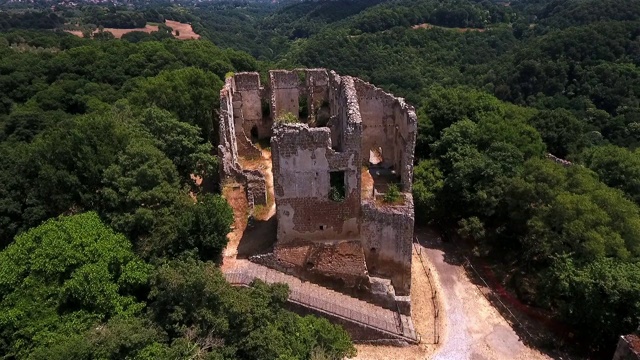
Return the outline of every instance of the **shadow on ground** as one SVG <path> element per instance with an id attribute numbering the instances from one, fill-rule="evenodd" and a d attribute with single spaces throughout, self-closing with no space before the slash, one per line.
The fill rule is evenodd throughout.
<path id="1" fill-rule="evenodd" d="M 237 250 L 238 251 L 237 258 L 246 259 L 254 255 L 264 254 L 272 251 L 274 245 L 276 241 L 277 227 L 276 217 L 273 216 L 267 220 L 252 220 L 252 223 L 248 224 L 239 242 Z"/>

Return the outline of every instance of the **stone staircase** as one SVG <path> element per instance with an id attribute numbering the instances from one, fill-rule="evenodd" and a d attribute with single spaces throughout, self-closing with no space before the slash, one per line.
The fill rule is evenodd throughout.
<path id="1" fill-rule="evenodd" d="M 249 286 L 254 279 L 259 279 L 269 284 L 278 283 L 284 283 L 288 285 L 290 290 L 289 302 L 292 307 L 305 313 L 312 313 L 326 317 L 335 322 L 342 324 L 351 334 L 354 341 L 381 342 L 401 342 L 414 344 L 419 342 L 410 316 L 402 315 L 398 312 L 389 310 L 309 282 L 303 281 L 293 276 L 247 261 L 242 261 L 232 268 L 223 271 L 228 282 L 237 286 Z"/>

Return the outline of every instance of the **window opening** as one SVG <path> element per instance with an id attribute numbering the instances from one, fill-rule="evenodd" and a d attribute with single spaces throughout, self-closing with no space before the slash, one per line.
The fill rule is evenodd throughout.
<path id="1" fill-rule="evenodd" d="M 345 178 L 345 171 L 335 171 L 330 173 L 330 181 L 329 198 L 334 201 L 339 202 L 344 201 L 346 193 Z"/>

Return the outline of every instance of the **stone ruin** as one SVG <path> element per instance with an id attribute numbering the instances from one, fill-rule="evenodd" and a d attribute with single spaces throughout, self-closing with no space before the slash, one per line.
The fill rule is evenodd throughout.
<path id="1" fill-rule="evenodd" d="M 277 240 L 270 254 L 254 256 L 253 260 L 304 279 L 373 299 L 385 307 L 398 307 L 405 315 L 410 309 L 411 261 L 414 219 L 412 182 L 417 120 L 414 108 L 398 98 L 358 78 L 342 76 L 325 69 L 297 69 L 292 71 L 273 70 L 268 73 L 268 84 L 262 84 L 258 73 L 238 73 L 227 79 L 221 93 L 219 157 L 223 182 L 228 179 L 244 184 L 250 206 L 267 204 L 268 193 L 264 174 L 256 170 L 246 170 L 241 167 L 240 157 L 253 158 L 262 156 L 255 143 L 270 140 L 277 223 Z M 390 188 L 399 190 L 398 200 L 392 201 L 384 197 Z"/>
<path id="2" fill-rule="evenodd" d="M 640 360 L 640 327 L 635 331 L 637 332 L 631 334 L 620 336 L 615 353 L 614 352 L 613 360 Z"/>

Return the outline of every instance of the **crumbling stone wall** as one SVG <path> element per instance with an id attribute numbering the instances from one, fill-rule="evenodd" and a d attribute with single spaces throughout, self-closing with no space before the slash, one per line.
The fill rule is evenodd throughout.
<path id="1" fill-rule="evenodd" d="M 260 151 L 247 139 L 242 128 L 243 124 L 239 123 L 237 119 L 242 119 L 242 115 L 238 115 L 238 111 L 242 113 L 242 102 L 234 101 L 234 92 L 236 88 L 234 78 L 227 78 L 223 87 L 220 92 L 220 101 L 219 140 L 218 153 L 220 160 L 220 170 L 222 182 L 224 183 L 229 181 L 238 182 L 244 185 L 247 196 L 250 206 L 267 204 L 266 182 L 263 174 L 258 171 L 244 170 L 240 167 L 239 156 L 260 156 Z"/>
<path id="2" fill-rule="evenodd" d="M 274 182 L 274 191 L 277 205 L 278 225 L 278 238 L 280 243 L 301 242 L 312 240 L 333 240 L 359 237 L 358 222 L 360 210 L 359 166 L 357 166 L 357 154 L 346 154 L 336 153 L 330 146 L 330 130 L 326 128 L 309 128 L 306 124 L 277 125 L 272 140 L 272 151 Z M 329 198 L 330 184 L 330 175 L 331 171 L 344 171 L 345 200 L 335 202 Z"/>
<path id="3" fill-rule="evenodd" d="M 297 69 L 292 71 L 284 70 L 273 70 L 269 72 L 270 86 L 270 97 L 271 111 L 274 120 L 275 119 L 287 113 L 297 116 L 301 113 L 300 104 L 303 97 L 307 105 L 307 113 L 311 118 L 317 114 L 317 110 L 324 104 L 328 104 L 328 91 L 329 75 L 326 69 Z"/>
<path id="4" fill-rule="evenodd" d="M 373 286 L 368 275 L 389 279 L 395 288 L 396 304 L 399 298 L 408 298 L 411 278 L 411 249 L 413 236 L 414 212 L 411 188 L 417 121 L 414 108 L 397 98 L 364 81 L 323 69 L 270 70 L 268 87 L 261 87 L 258 73 L 241 73 L 228 80 L 221 94 L 221 159 L 224 155 L 223 173 L 238 171 L 238 156 L 250 156 L 254 148 L 247 135 L 257 126 L 260 138 L 271 136 L 272 164 L 277 221 L 277 241 L 274 251 L 267 259 L 273 266 L 308 279 L 330 278 L 349 287 Z M 405 201 L 400 204 L 383 204 L 375 198 L 362 199 L 361 194 L 363 165 L 368 164 L 369 150 L 382 148 L 383 166 L 393 169 L 398 176 Z M 248 198 L 263 198 L 265 186 L 260 173 L 240 170 L 248 189 Z M 344 199 L 337 201 L 330 196 L 332 174 L 343 177 Z M 306 103 L 308 117 L 301 116 L 298 124 L 279 124 L 274 120 L 287 113 L 301 115 L 300 105 Z M 263 114 L 266 101 L 269 105 L 269 116 Z"/>
<path id="5" fill-rule="evenodd" d="M 260 151 L 252 144 L 244 130 L 244 110 L 243 92 L 245 92 L 246 99 L 251 99 L 250 91 L 246 90 L 238 92 L 236 85 L 236 77 L 243 80 L 240 83 L 244 89 L 251 87 L 250 82 L 256 73 L 246 73 L 252 76 L 243 76 L 247 74 L 239 74 L 233 77 L 227 78 L 220 94 L 221 111 L 220 116 L 220 138 L 227 137 L 235 151 L 232 155 L 237 159 L 238 155 L 248 157 L 260 157 Z M 251 109 L 246 109 L 249 115 Z M 231 133 L 223 133 L 224 130 Z M 227 145 L 222 149 L 228 149 Z M 249 105 L 244 107 L 251 108 Z"/>
<path id="6" fill-rule="evenodd" d="M 398 173 L 403 191 L 411 192 L 412 184 L 414 153 L 417 130 L 417 117 L 413 107 L 405 103 L 404 99 L 395 97 L 374 86 L 359 79 L 355 79 L 355 87 L 358 94 L 359 107 L 363 121 L 362 152 L 364 159 L 368 159 L 370 150 L 382 148 L 383 161 L 381 165 L 385 167 L 392 167 Z"/>
<path id="7" fill-rule="evenodd" d="M 340 85 L 341 100 L 345 104 L 338 113 L 335 121 L 341 123 L 343 143 L 349 145 L 343 147 L 341 153 L 332 149 L 331 131 L 328 127 L 312 128 L 305 124 L 276 124 L 271 142 L 274 180 L 274 188 L 278 219 L 278 240 L 281 244 L 305 241 L 350 239 L 359 237 L 359 223 L 361 199 L 361 163 L 359 142 L 362 130 L 352 78 L 345 78 Z M 330 200 L 330 172 L 344 172 L 345 199 L 341 201 Z"/>
<path id="8" fill-rule="evenodd" d="M 301 93 L 301 88 L 303 84 L 298 73 L 293 71 L 279 70 L 273 70 L 269 72 L 271 95 L 271 113 L 273 114 L 273 118 L 275 119 L 288 113 L 298 116 L 299 112 L 299 100 Z"/>
<path id="9" fill-rule="evenodd" d="M 245 135 L 249 140 L 253 134 L 261 139 L 271 137 L 271 128 L 272 122 L 270 116 L 263 116 L 262 99 L 265 89 L 261 86 L 259 73 L 255 72 L 249 72 L 247 73 L 239 73 L 233 76 L 234 89 L 233 96 L 235 126 L 237 131 L 242 130 L 242 134 L 238 133 L 237 136 Z"/>
<path id="10" fill-rule="evenodd" d="M 620 337 L 616 350 L 613 357 L 613 360 L 640 360 L 640 337 L 635 334 L 630 334 L 628 335 L 624 335 Z"/>
<path id="11" fill-rule="evenodd" d="M 411 261 L 414 220 L 414 208 L 411 194 L 404 194 L 405 198 L 404 203 L 397 205 L 376 204 L 376 200 L 368 201 L 363 204 L 362 209 L 363 210 L 361 235 L 368 271 L 372 275 L 391 279 L 397 295 L 409 295 L 411 282 Z"/>
<path id="12" fill-rule="evenodd" d="M 220 103 L 219 140 L 218 153 L 220 160 L 220 170 L 222 179 L 229 178 L 235 178 L 242 172 L 238 161 L 238 153 L 235 126 L 233 111 L 232 96 L 231 96 L 233 85 L 232 86 L 233 79 L 228 78 L 220 92 Z"/>

